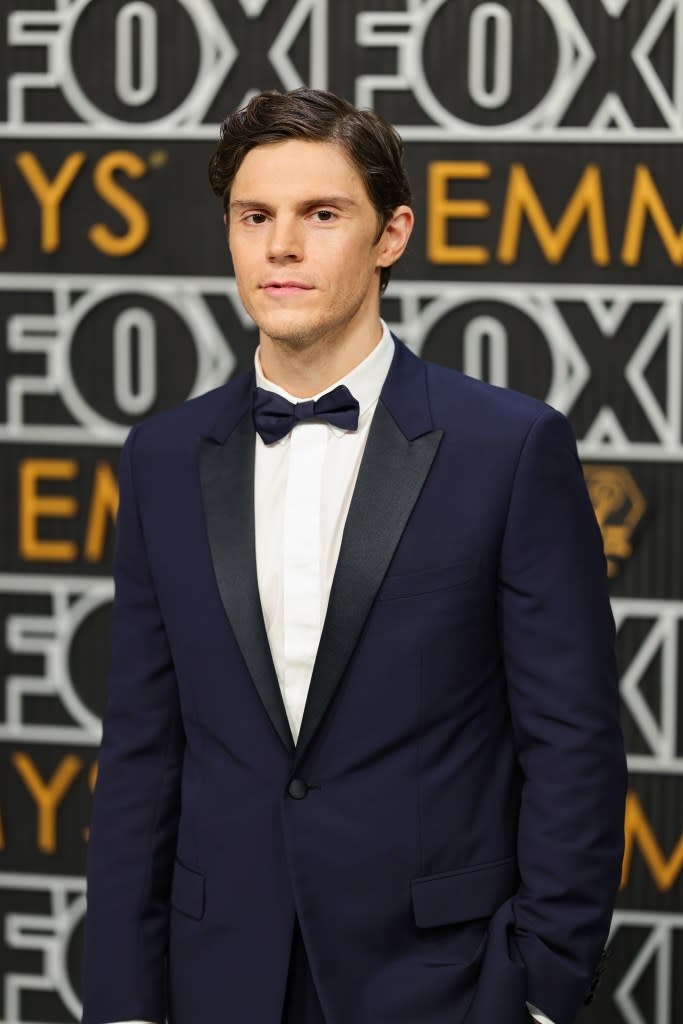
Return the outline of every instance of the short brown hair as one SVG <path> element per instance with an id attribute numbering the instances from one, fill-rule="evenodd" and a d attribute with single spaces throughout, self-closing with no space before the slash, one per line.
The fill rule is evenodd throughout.
<path id="1" fill-rule="evenodd" d="M 269 89 L 253 97 L 245 107 L 229 115 L 221 125 L 219 144 L 209 163 L 209 181 L 215 194 L 223 197 L 224 209 L 228 214 L 231 185 L 244 158 L 253 147 L 294 138 L 338 143 L 360 174 L 378 218 L 377 243 L 393 212 L 399 205 L 411 205 L 412 196 L 404 164 L 404 145 L 396 130 L 383 118 L 373 111 L 358 109 L 349 102 L 333 93 L 304 87 L 284 93 Z M 382 267 L 380 277 L 380 292 L 384 291 L 390 279 L 391 267 Z"/>

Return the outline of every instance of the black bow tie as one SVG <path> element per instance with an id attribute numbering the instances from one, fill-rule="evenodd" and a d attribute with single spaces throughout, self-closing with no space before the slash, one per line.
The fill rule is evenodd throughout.
<path id="1" fill-rule="evenodd" d="M 255 427 L 265 444 L 270 444 L 281 439 L 299 422 L 310 419 L 320 419 L 344 430 L 356 430 L 358 425 L 359 411 L 359 404 L 345 385 L 340 385 L 318 399 L 292 403 L 277 393 L 258 387 L 253 388 L 253 415 Z"/>

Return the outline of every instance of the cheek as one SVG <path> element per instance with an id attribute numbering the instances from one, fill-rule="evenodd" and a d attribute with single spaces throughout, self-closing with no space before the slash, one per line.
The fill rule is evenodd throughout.
<path id="1" fill-rule="evenodd" d="M 231 260 L 234 277 L 238 288 L 241 292 L 241 286 L 243 278 L 244 272 L 243 264 L 235 254 L 231 251 Z"/>
<path id="2" fill-rule="evenodd" d="M 255 275 L 248 265 L 242 263 L 238 265 L 233 264 L 235 281 L 240 299 L 242 303 L 248 311 L 252 310 L 253 306 L 261 300 L 262 296 L 255 284 Z"/>
<path id="3" fill-rule="evenodd" d="M 242 263 L 236 262 L 233 258 L 233 269 L 235 282 L 240 301 L 249 314 L 253 311 L 254 301 L 254 289 L 249 286 L 250 277 L 247 269 Z"/>
<path id="4" fill-rule="evenodd" d="M 243 278 L 248 274 L 249 268 L 254 259 L 251 248 L 237 237 L 228 237 L 228 246 L 235 275 Z"/>
<path id="5" fill-rule="evenodd" d="M 353 293 L 366 290 L 374 270 L 374 263 L 366 249 L 358 246 L 348 247 L 340 247 L 335 259 L 335 273 L 342 289 L 348 293 Z"/>

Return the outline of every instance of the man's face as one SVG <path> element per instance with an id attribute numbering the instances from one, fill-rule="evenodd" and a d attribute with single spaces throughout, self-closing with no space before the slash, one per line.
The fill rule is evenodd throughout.
<path id="1" fill-rule="evenodd" d="M 381 240 L 374 245 L 379 222 L 360 176 L 339 145 L 295 139 L 256 147 L 247 153 L 231 185 L 228 239 L 239 293 L 245 308 L 265 336 L 290 347 L 304 348 L 325 338 L 342 339 L 345 333 L 367 320 L 371 330 L 376 329 L 379 299 L 379 265 L 390 263 Z"/>

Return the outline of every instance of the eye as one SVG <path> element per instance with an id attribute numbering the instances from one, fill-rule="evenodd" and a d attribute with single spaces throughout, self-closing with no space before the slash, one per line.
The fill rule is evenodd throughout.
<path id="1" fill-rule="evenodd" d="M 249 214 L 244 218 L 245 223 L 252 224 L 260 224 L 264 223 L 266 219 L 266 215 L 262 213 L 255 213 Z"/>
<path id="2" fill-rule="evenodd" d="M 328 223 L 334 219 L 336 215 L 333 211 L 326 209 L 322 209 L 314 212 L 314 217 L 318 217 L 320 222 Z"/>

